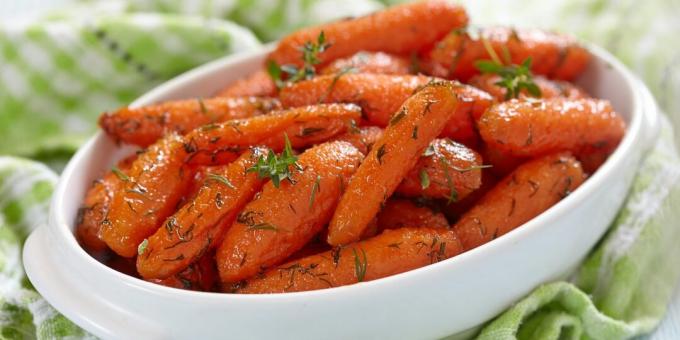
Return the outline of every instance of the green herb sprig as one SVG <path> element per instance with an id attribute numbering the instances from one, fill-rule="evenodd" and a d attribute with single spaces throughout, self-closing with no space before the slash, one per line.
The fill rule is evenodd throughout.
<path id="1" fill-rule="evenodd" d="M 279 89 L 284 87 L 289 83 L 294 83 L 301 80 L 312 78 L 316 74 L 315 65 L 320 64 L 319 54 L 327 50 L 331 45 L 326 40 L 325 34 L 322 30 L 317 38 L 316 42 L 307 41 L 301 48 L 303 65 L 299 67 L 290 64 L 280 65 L 271 59 L 267 63 L 267 72 L 274 81 L 276 85 Z"/>
<path id="2" fill-rule="evenodd" d="M 504 65 L 497 61 L 485 60 L 479 60 L 475 62 L 475 67 L 483 73 L 496 74 L 502 78 L 494 84 L 506 89 L 505 99 L 518 98 L 524 88 L 532 97 L 541 97 L 542 94 L 540 89 L 533 80 L 533 76 L 530 70 L 532 59 L 529 57 L 523 61 L 521 65 Z"/>
<path id="3" fill-rule="evenodd" d="M 288 180 L 291 184 L 295 184 L 292 177 L 291 167 L 292 167 L 300 171 L 302 170 L 301 166 L 297 163 L 298 157 L 293 154 L 291 144 L 287 134 L 284 134 L 285 146 L 281 154 L 278 156 L 270 149 L 266 157 L 262 156 L 259 156 L 255 165 L 247 169 L 247 172 L 256 172 L 259 178 L 270 178 L 273 184 L 278 189 L 281 181 Z"/>

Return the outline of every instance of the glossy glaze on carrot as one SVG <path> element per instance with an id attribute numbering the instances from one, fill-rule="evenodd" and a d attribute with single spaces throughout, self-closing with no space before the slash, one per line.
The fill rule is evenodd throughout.
<path id="1" fill-rule="evenodd" d="M 248 97 L 252 96 L 259 97 L 276 97 L 278 90 L 276 85 L 266 70 L 259 70 L 244 78 L 241 78 L 223 89 L 216 95 L 219 97 Z"/>
<path id="2" fill-rule="evenodd" d="M 350 71 L 354 73 L 370 73 L 385 74 L 402 75 L 414 73 L 414 66 L 409 58 L 381 52 L 369 52 L 361 51 L 347 58 L 336 59 L 321 70 L 319 74 L 328 75 L 336 75 L 341 73 Z"/>
<path id="3" fill-rule="evenodd" d="M 396 229 L 405 227 L 443 229 L 449 229 L 449 224 L 445 216 L 440 212 L 436 212 L 429 207 L 424 205 L 419 205 L 409 200 L 403 199 L 389 199 L 376 218 L 376 224 L 378 232 L 388 229 Z"/>

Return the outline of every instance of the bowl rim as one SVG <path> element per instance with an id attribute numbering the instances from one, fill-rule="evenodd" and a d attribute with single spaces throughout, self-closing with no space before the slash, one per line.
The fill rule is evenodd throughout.
<path id="1" fill-rule="evenodd" d="M 119 280 L 129 287 L 166 298 L 188 300 L 200 303 L 220 303 L 232 301 L 256 301 L 279 302 L 323 297 L 329 295 L 349 297 L 355 293 L 376 289 L 403 281 L 408 281 L 428 273 L 442 269 L 453 270 L 467 262 L 474 261 L 485 256 L 501 246 L 519 242 L 529 234 L 566 214 L 586 197 L 592 194 L 613 171 L 624 161 L 636 142 L 643 142 L 649 132 L 645 130 L 645 110 L 643 96 L 646 87 L 620 61 L 604 49 L 592 44 L 583 43 L 596 59 L 600 59 L 624 78 L 632 96 L 631 116 L 623 139 L 604 164 L 575 191 L 549 209 L 503 236 L 481 246 L 448 259 L 426 266 L 376 280 L 355 284 L 310 291 L 269 294 L 230 294 L 219 292 L 207 292 L 184 290 L 151 283 L 117 271 L 98 261 L 84 250 L 77 241 L 66 217 L 62 198 L 66 196 L 68 191 L 67 185 L 79 165 L 83 162 L 88 150 L 92 149 L 99 140 L 107 137 L 100 130 L 80 148 L 65 168 L 53 196 L 50 208 L 49 230 L 58 242 L 67 242 L 59 245 L 73 256 L 79 257 L 81 262 L 87 263 L 92 275 L 105 275 L 112 280 Z M 274 45 L 270 44 L 262 48 L 221 58 L 188 71 L 154 88 L 133 102 L 131 106 L 148 104 L 163 96 L 174 89 L 184 87 L 187 82 L 202 78 L 215 71 L 230 67 L 234 64 L 263 56 Z"/>

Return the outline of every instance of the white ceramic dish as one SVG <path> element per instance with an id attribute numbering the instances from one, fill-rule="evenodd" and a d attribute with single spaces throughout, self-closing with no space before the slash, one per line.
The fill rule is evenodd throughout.
<path id="1" fill-rule="evenodd" d="M 236 295 L 185 291 L 156 285 L 116 272 L 93 259 L 82 250 L 72 234 L 76 211 L 91 180 L 131 150 L 118 147 L 100 132 L 80 149 L 65 169 L 53 198 L 48 225 L 39 228 L 29 237 L 24 250 L 24 262 L 28 276 L 38 291 L 58 310 L 82 327 L 102 338 L 184 339 L 237 338 L 338 338 L 436 338 L 459 333 L 478 327 L 542 283 L 563 277 L 575 268 L 606 230 L 625 197 L 640 158 L 655 139 L 657 132 L 655 104 L 645 87 L 616 59 L 601 49 L 590 47 L 596 59 L 578 82 L 595 96 L 609 99 L 628 122 L 627 134 L 616 151 L 604 165 L 574 193 L 546 212 L 505 236 L 457 257 L 416 270 L 380 280 L 343 287 L 309 292 L 272 295 Z M 224 58 L 200 67 L 162 85 L 133 103 L 138 106 L 163 100 L 207 96 L 234 80 L 259 68 L 267 50 Z"/>

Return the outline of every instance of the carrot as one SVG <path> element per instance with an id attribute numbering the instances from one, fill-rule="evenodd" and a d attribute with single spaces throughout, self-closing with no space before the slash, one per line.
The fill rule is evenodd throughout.
<path id="1" fill-rule="evenodd" d="M 559 97 L 574 99 L 581 99 L 590 97 L 583 89 L 567 81 L 550 80 L 542 76 L 534 76 L 533 81 L 539 88 L 541 92 L 541 98 L 545 99 Z M 505 101 L 507 89 L 496 84 L 502 78 L 494 74 L 484 74 L 475 76 L 470 79 L 469 84 L 478 88 L 490 94 L 499 101 Z M 532 97 L 524 88 L 520 94 L 520 98 Z"/>
<path id="2" fill-rule="evenodd" d="M 419 157 L 434 138 L 439 135 L 458 106 L 458 101 L 454 91 L 454 85 L 448 82 L 440 82 L 426 86 L 408 99 L 394 116 L 385 130 L 382 137 L 374 146 L 350 181 L 347 189 L 341 199 L 329 227 L 328 243 L 332 245 L 344 245 L 358 240 L 371 220 L 375 217 L 384 201 L 390 197 L 409 170 L 414 167 Z"/>
<path id="3" fill-rule="evenodd" d="M 360 108 L 352 104 L 328 104 L 302 107 L 273 112 L 267 115 L 228 121 L 218 124 L 206 125 L 195 130 L 185 136 L 186 148 L 190 154 L 188 161 L 192 164 L 219 164 L 233 160 L 238 154 L 251 145 L 262 145 L 278 151 L 284 148 L 284 135 L 288 136 L 294 148 L 305 147 L 326 141 L 346 131 L 351 125 L 351 121 L 358 121 L 360 117 Z"/>
<path id="4" fill-rule="evenodd" d="M 340 197 L 345 183 L 355 171 L 364 155 L 348 143 L 339 141 L 322 144 L 307 150 L 298 159 L 299 170 L 293 170 L 292 180 L 281 182 L 278 188 L 271 182 L 266 183 L 258 198 L 246 206 L 228 231 L 216 254 L 220 277 L 223 283 L 235 283 L 253 276 L 265 268 L 279 264 L 296 251 L 300 249 L 322 229 L 329 221 Z"/>
<path id="5" fill-rule="evenodd" d="M 175 134 L 170 134 L 150 147 L 134 161 L 125 179 L 114 194 L 107 217 L 101 223 L 101 237 L 112 250 L 123 257 L 131 257 L 137 254 L 138 245 L 147 237 L 154 233 L 164 220 L 173 212 L 188 186 L 189 171 L 184 168 L 186 154 L 177 150 L 183 150 L 183 141 L 181 137 Z"/>
<path id="6" fill-rule="evenodd" d="M 468 19 L 467 15 L 462 7 L 444 0 L 431 0 L 396 6 L 370 15 L 348 20 L 340 21 L 299 30 L 283 38 L 278 44 L 275 50 L 269 55 L 269 59 L 281 65 L 288 64 L 299 66 L 303 64 L 301 51 L 305 43 L 316 41 L 322 31 L 331 47 L 318 55 L 320 66 L 339 58 L 350 56 L 360 51 L 379 51 L 396 54 L 406 54 L 426 49 L 449 32 L 454 29 L 466 26 Z"/>
<path id="7" fill-rule="evenodd" d="M 415 269 L 456 256 L 463 250 L 454 232 L 439 229 L 419 228 L 402 228 L 394 230 L 387 230 L 378 236 L 329 251 L 290 262 L 282 265 L 246 282 L 239 287 L 234 287 L 234 292 L 247 294 L 262 293 L 278 293 L 316 290 L 374 280 Z"/>
<path id="8" fill-rule="evenodd" d="M 469 250 L 481 245 L 507 233 L 545 211 L 577 188 L 584 181 L 584 175 L 579 162 L 569 154 L 552 154 L 523 164 L 501 181 L 492 189 L 453 226 L 462 243 L 465 250 Z"/>
<path id="9" fill-rule="evenodd" d="M 433 198 L 441 198 L 446 199 L 451 203 L 463 198 L 478 188 L 481 184 L 481 178 L 482 160 L 478 153 L 462 145 L 446 139 L 435 139 L 428 147 L 413 168 L 408 173 L 396 190 L 398 194 L 409 197 L 418 197 L 423 196 Z"/>
<path id="10" fill-rule="evenodd" d="M 231 119 L 251 117 L 264 114 L 280 107 L 278 100 L 269 98 L 241 97 L 243 98 L 213 98 L 173 101 L 136 108 L 125 107 L 115 111 L 105 113 L 100 116 L 99 123 L 103 130 L 110 136 L 119 141 L 145 147 L 151 144 L 169 132 L 176 132 L 182 135 L 199 126 L 213 122 L 219 122 Z"/>
<path id="11" fill-rule="evenodd" d="M 362 128 L 351 127 L 348 132 L 338 136 L 333 140 L 338 140 L 345 141 L 351 144 L 359 150 L 364 155 L 368 153 L 371 149 L 375 142 L 381 138 L 383 133 L 383 129 L 375 126 L 360 127 Z"/>
<path id="12" fill-rule="evenodd" d="M 377 216 L 377 227 L 379 231 L 390 229 L 396 229 L 406 227 L 415 227 L 438 228 L 449 229 L 449 224 L 445 216 L 440 212 L 436 212 L 424 205 L 417 205 L 410 200 L 398 199 L 389 199 L 383 208 Z"/>
<path id="13" fill-rule="evenodd" d="M 501 61 L 518 65 L 528 58 L 532 58 L 531 71 L 536 74 L 544 75 L 552 79 L 572 80 L 583 72 L 591 57 L 589 52 L 578 44 L 576 40 L 569 36 L 537 29 L 518 29 L 506 27 L 488 27 L 472 33 L 468 30 L 455 30 L 439 42 L 434 49 L 426 55 L 424 67 L 429 74 L 439 77 L 454 79 L 465 81 L 479 73 L 474 64 L 478 60 L 486 60 L 494 58 L 488 53 L 492 50 Z"/>
<path id="14" fill-rule="evenodd" d="M 212 252 L 204 255 L 197 261 L 186 268 L 182 271 L 174 275 L 164 279 L 147 279 L 147 281 L 166 286 L 181 289 L 201 291 L 214 291 L 217 280 L 217 275 Z"/>
<path id="15" fill-rule="evenodd" d="M 137 270 L 143 278 L 166 278 L 181 271 L 221 243 L 223 235 L 239 213 L 261 187 L 263 181 L 254 173 L 246 171 L 256 163 L 258 157 L 266 155 L 265 149 L 255 148 L 244 153 L 234 162 L 208 173 L 204 182 L 196 197 L 189 201 L 163 223 L 163 228 L 159 228 L 147 241 L 147 245 L 137 258 Z"/>
<path id="16" fill-rule="evenodd" d="M 84 201 L 78 211 L 76 221 L 76 236 L 79 242 L 88 253 L 93 254 L 98 254 L 108 249 L 107 245 L 100 237 L 100 225 L 107 215 L 115 189 L 119 182 L 127 177 L 126 172 L 128 172 L 132 163 L 137 155 L 132 155 L 121 160 L 117 165 L 102 178 L 93 181 L 92 185 L 86 194 Z"/>
<path id="17" fill-rule="evenodd" d="M 244 78 L 238 80 L 226 87 L 217 94 L 218 97 L 247 97 L 251 96 L 260 97 L 276 97 L 278 90 L 273 80 L 265 70 L 260 70 Z"/>
<path id="18" fill-rule="evenodd" d="M 499 178 L 494 175 L 490 168 L 482 170 L 482 175 L 481 186 L 470 194 L 453 204 L 442 205 L 441 209 L 449 221 L 456 221 L 473 206 L 476 205 L 479 200 L 499 182 Z"/>
<path id="19" fill-rule="evenodd" d="M 413 69 L 411 61 L 407 58 L 386 53 L 380 52 L 369 52 L 361 51 L 347 58 L 338 59 L 329 64 L 320 71 L 320 74 L 331 75 L 346 72 L 351 69 L 356 73 L 367 73 L 388 74 L 401 75 L 413 73 Z"/>
<path id="20" fill-rule="evenodd" d="M 365 118 L 370 124 L 383 127 L 387 126 L 393 115 L 408 98 L 421 87 L 435 80 L 422 76 L 406 75 L 402 76 L 375 74 L 347 74 L 339 76 L 321 76 L 296 83 L 281 90 L 280 98 L 284 107 L 294 107 L 322 102 L 328 103 L 337 102 L 350 102 L 361 106 Z M 442 137 L 448 137 L 458 140 L 469 140 L 475 137 L 474 123 L 471 117 L 479 117 L 493 102 L 493 98 L 486 93 L 473 87 L 457 83 L 454 90 L 459 100 L 459 105 L 442 133 Z"/>
<path id="21" fill-rule="evenodd" d="M 573 100 L 557 98 L 537 101 L 527 101 L 513 100 L 496 105 L 485 112 L 478 122 L 479 131 L 484 141 L 491 147 L 516 156 L 535 156 L 561 150 L 577 152 L 588 149 L 596 150 L 607 149 L 617 145 L 625 133 L 625 123 L 621 117 L 615 113 L 610 103 L 604 100 L 589 99 Z"/>
<path id="22" fill-rule="evenodd" d="M 528 160 L 526 157 L 519 157 L 484 144 L 481 147 L 480 152 L 485 162 L 489 165 L 491 165 L 490 171 L 496 176 L 500 178 L 504 177 L 511 172 L 518 166 Z"/>

